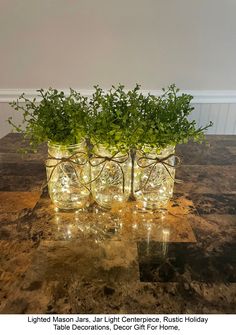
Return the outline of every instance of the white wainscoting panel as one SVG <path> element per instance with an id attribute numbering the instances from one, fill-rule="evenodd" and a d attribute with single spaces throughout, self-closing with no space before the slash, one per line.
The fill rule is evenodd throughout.
<path id="1" fill-rule="evenodd" d="M 229 135 L 236 134 L 236 104 L 224 103 L 204 103 L 202 104 L 195 104 L 193 105 L 195 109 L 192 113 L 189 118 L 191 120 L 196 120 L 197 126 L 204 126 L 211 121 L 213 122 L 213 126 L 207 129 L 206 134 L 227 134 Z"/>

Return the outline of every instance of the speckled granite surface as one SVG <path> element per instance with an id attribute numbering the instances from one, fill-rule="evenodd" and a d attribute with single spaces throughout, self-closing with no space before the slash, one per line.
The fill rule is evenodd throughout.
<path id="1" fill-rule="evenodd" d="M 37 154 L 22 156 L 16 152 L 22 144 L 20 135 L 10 134 L 0 140 L 0 313 L 236 313 L 236 136 L 208 136 L 208 144 L 191 144 L 178 146 L 177 151 L 182 158 L 183 164 L 177 171 L 177 178 L 182 179 L 185 183 L 175 185 L 175 194 L 166 215 L 140 215 L 128 208 L 121 214 L 96 210 L 92 212 L 65 213 L 55 212 L 46 192 L 41 187 L 45 179 L 44 159 L 46 151 L 43 146 Z"/>

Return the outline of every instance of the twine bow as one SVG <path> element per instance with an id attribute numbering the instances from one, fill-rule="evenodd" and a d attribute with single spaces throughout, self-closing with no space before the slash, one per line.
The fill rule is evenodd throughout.
<path id="1" fill-rule="evenodd" d="M 129 156 L 129 154 L 128 153 L 124 155 L 117 157 L 115 156 L 120 152 L 116 152 L 115 154 L 109 157 L 110 156 L 102 156 L 95 154 L 93 156 L 89 161 L 89 163 L 92 167 L 96 167 L 102 165 L 101 169 L 95 178 L 90 181 L 89 184 L 93 183 L 95 181 L 99 178 L 103 171 L 105 167 L 108 162 L 112 162 L 116 163 L 120 170 L 122 174 L 122 190 L 124 194 L 125 186 L 125 176 L 124 171 L 122 165 L 124 163 L 128 160 Z M 94 160 L 102 160 L 99 162 L 94 164 L 93 161 Z"/>
<path id="2" fill-rule="evenodd" d="M 122 189 L 124 194 L 125 186 L 125 174 L 122 165 L 124 163 L 129 159 L 129 153 L 116 157 L 119 152 L 117 152 L 111 156 L 103 156 L 95 154 L 89 159 L 86 152 L 80 151 L 75 151 L 71 156 L 61 158 L 55 157 L 48 153 L 48 157 L 45 162 L 46 168 L 52 168 L 46 184 L 44 187 L 48 185 L 57 167 L 64 163 L 69 163 L 81 185 L 85 187 L 90 193 L 92 191 L 86 185 L 90 185 L 100 177 L 106 166 L 108 162 L 112 162 L 116 163 L 120 170 L 122 174 Z M 138 191 L 145 188 L 148 183 L 155 168 L 157 164 L 161 164 L 165 169 L 173 181 L 174 180 L 178 183 L 183 182 L 173 178 L 169 169 L 170 168 L 178 167 L 181 161 L 179 157 L 174 153 L 162 158 L 156 157 L 149 157 L 145 154 L 137 159 L 137 165 L 141 168 L 146 168 L 151 167 L 148 177 L 143 186 Z M 86 183 L 82 183 L 82 173 L 83 171 L 81 167 L 88 163 L 93 167 L 102 166 L 99 172 L 95 178 Z M 168 162 L 168 158 L 175 157 L 177 160 L 177 164 L 172 164 Z M 85 157 L 85 160 L 82 162 L 78 162 L 78 158 Z M 56 161 L 56 164 L 47 163 L 52 160 Z M 152 161 L 146 164 L 141 162 L 146 161 Z M 80 173 L 78 176 L 77 170 L 79 167 Z M 93 163 L 94 160 L 98 160 L 100 162 Z"/>
<path id="3" fill-rule="evenodd" d="M 143 187 L 136 191 L 140 191 L 141 189 L 145 189 L 145 188 L 148 183 L 155 168 L 157 164 L 162 164 L 162 165 L 165 169 L 171 178 L 173 180 L 178 183 L 182 182 L 181 181 L 177 179 L 174 179 L 169 169 L 170 168 L 178 167 L 179 166 L 181 162 L 180 157 L 173 153 L 174 154 L 169 154 L 168 156 L 161 158 L 157 156 L 155 157 L 149 157 L 145 154 L 137 159 L 137 165 L 141 168 L 146 168 L 151 167 L 147 180 L 145 182 Z M 172 164 L 168 162 L 168 159 L 174 157 L 177 159 L 177 164 Z M 147 164 L 143 164 L 142 162 L 143 160 L 150 161 L 152 161 L 151 162 Z"/>
<path id="4" fill-rule="evenodd" d="M 77 178 L 80 182 L 82 186 L 83 186 L 89 191 L 88 187 L 81 181 L 82 177 L 82 171 L 81 166 L 84 166 L 88 161 L 87 155 L 85 152 L 81 151 L 76 151 L 71 155 L 67 157 L 60 157 L 62 158 L 55 157 L 48 153 L 48 157 L 45 162 L 45 166 L 48 168 L 52 168 L 52 169 L 48 178 L 47 181 L 46 185 L 44 185 L 44 187 L 49 184 L 50 181 L 57 167 L 61 165 L 61 164 L 68 163 L 72 168 Z M 76 160 L 84 156 L 85 158 L 84 162 L 79 162 Z M 57 163 L 53 164 L 48 163 L 52 160 L 57 161 L 55 162 Z M 80 171 L 80 175 L 78 176 L 77 170 L 78 166 Z"/>

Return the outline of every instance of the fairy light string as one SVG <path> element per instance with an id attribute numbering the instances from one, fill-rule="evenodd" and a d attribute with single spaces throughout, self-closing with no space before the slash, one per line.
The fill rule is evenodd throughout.
<path id="1" fill-rule="evenodd" d="M 119 155 L 121 152 L 117 152 L 110 156 L 104 156 L 96 154 L 89 155 L 85 152 L 81 151 L 77 151 L 67 157 L 56 157 L 48 153 L 48 157 L 45 162 L 46 167 L 51 169 L 47 182 L 44 186 L 48 185 L 52 178 L 56 170 L 56 168 L 63 164 L 69 164 L 72 168 L 75 173 L 76 177 L 81 185 L 89 191 L 91 190 L 87 187 L 100 178 L 108 162 L 112 162 L 116 164 L 119 168 L 122 174 L 122 189 L 124 194 L 125 188 L 125 174 L 124 170 L 122 166 L 130 157 L 129 153 L 123 155 Z M 159 163 L 164 167 L 171 179 L 180 184 L 183 181 L 176 179 L 174 179 L 169 169 L 178 167 L 181 163 L 180 157 L 173 153 L 161 158 L 159 155 L 155 157 L 149 157 L 146 153 L 141 152 L 141 156 L 136 159 L 136 163 L 138 167 L 144 169 L 151 168 L 148 174 L 148 176 L 144 184 L 140 189 L 135 191 L 136 192 L 145 189 L 149 182 L 155 168 Z M 97 175 L 91 180 L 87 182 L 83 183 L 83 167 L 88 163 L 92 168 L 95 167 L 101 166 L 101 168 Z M 171 164 L 168 160 L 173 157 L 175 158 L 175 163 Z M 83 158 L 83 161 L 77 161 Z M 52 163 L 53 160 L 56 163 Z M 79 176 L 78 173 L 78 169 L 79 171 Z"/>

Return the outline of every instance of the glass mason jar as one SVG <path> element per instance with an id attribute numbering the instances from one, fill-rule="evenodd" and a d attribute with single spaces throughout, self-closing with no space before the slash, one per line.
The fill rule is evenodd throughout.
<path id="1" fill-rule="evenodd" d="M 103 146 L 99 144 L 94 150 L 94 154 L 90 161 L 91 167 L 91 185 L 93 197 L 96 202 L 102 207 L 107 208 L 111 208 L 113 203 L 118 202 L 126 201 L 129 196 L 130 180 L 130 160 L 129 155 L 118 152 L 114 154 L 112 153 Z"/>
<path id="2" fill-rule="evenodd" d="M 70 210 L 82 208 L 86 206 L 90 194 L 88 185 L 86 185 L 89 181 L 89 165 L 87 161 L 87 156 L 85 143 L 81 142 L 80 144 L 70 145 L 57 145 L 48 143 L 48 158 L 46 162 L 46 166 L 48 189 L 50 198 L 57 208 L 61 209 Z"/>
<path id="3" fill-rule="evenodd" d="M 175 173 L 175 168 L 173 167 L 175 163 L 175 156 L 171 156 L 176 151 L 174 146 L 169 146 L 163 149 L 161 153 L 157 154 L 155 149 L 152 149 L 146 154 L 140 151 L 136 153 L 135 173 L 134 182 L 134 192 L 136 199 L 142 203 L 143 208 L 156 210 L 157 209 L 162 209 L 166 208 L 169 200 L 173 194 L 174 183 Z M 158 162 L 158 159 L 163 160 L 163 162 Z M 169 156 L 170 156 L 169 158 L 163 159 Z"/>

